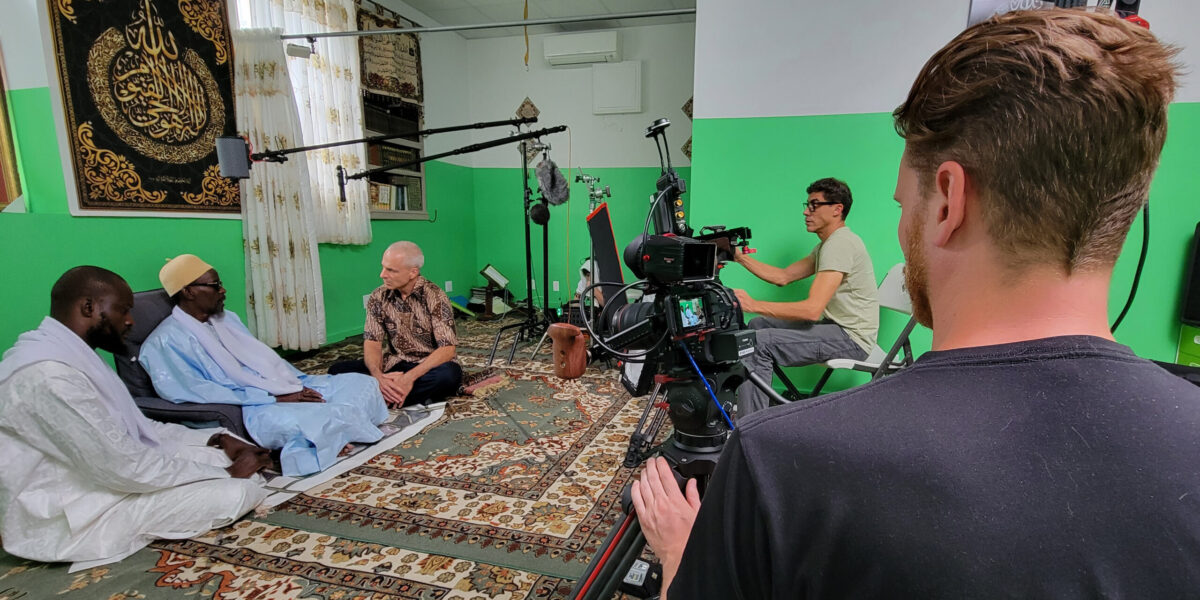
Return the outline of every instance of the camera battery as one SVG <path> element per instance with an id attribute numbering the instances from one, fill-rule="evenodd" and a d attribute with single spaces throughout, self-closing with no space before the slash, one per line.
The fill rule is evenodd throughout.
<path id="1" fill-rule="evenodd" d="M 756 335 L 754 330 L 747 330 L 728 331 L 712 334 L 709 339 L 708 356 L 711 363 L 727 363 L 737 361 L 754 353 L 756 342 Z"/>
<path id="2" fill-rule="evenodd" d="M 640 598 L 647 598 L 657 595 L 661 588 L 662 568 L 660 564 L 654 564 L 638 559 L 632 565 L 619 586 L 621 592 Z"/>

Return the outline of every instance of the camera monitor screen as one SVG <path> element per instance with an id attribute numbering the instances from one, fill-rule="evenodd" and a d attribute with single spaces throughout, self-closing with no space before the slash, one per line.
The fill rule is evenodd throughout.
<path id="1" fill-rule="evenodd" d="M 681 299 L 678 301 L 679 307 L 680 321 L 684 329 L 690 329 L 707 325 L 702 297 L 701 298 Z"/>

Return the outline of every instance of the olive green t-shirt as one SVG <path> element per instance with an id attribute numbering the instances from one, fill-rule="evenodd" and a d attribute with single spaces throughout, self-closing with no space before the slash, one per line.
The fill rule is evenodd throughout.
<path id="1" fill-rule="evenodd" d="M 827 271 L 838 271 L 845 275 L 823 313 L 823 317 L 841 326 L 856 344 L 869 353 L 875 344 L 879 319 L 877 284 L 872 264 L 862 239 L 844 226 L 835 231 L 825 240 L 817 245 L 810 255 L 814 260 L 814 272 Z"/>

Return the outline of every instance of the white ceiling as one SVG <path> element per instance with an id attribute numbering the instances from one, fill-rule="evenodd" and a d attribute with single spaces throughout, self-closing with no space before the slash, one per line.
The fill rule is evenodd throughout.
<path id="1" fill-rule="evenodd" d="M 518 21 L 523 19 L 525 0 L 403 0 L 409 5 L 444 26 Z M 696 0 L 529 0 L 529 19 L 541 19 L 655 11 L 696 7 Z M 554 25 L 541 25 L 528 27 L 530 35 L 556 33 L 673 23 L 695 22 L 694 14 L 633 19 L 618 19 Z M 487 29 L 460 31 L 459 35 L 469 39 L 522 35 L 523 27 L 507 27 Z M 432 23 L 418 23 L 423 26 L 432 26 Z M 383 0 L 381 4 L 391 4 Z"/>

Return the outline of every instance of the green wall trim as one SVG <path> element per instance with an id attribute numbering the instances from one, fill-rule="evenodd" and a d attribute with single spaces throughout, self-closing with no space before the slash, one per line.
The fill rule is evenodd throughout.
<path id="1" fill-rule="evenodd" d="M 894 133 L 889 113 L 847 115 L 696 120 L 693 131 L 693 167 L 678 169 L 688 185 L 692 227 L 716 224 L 751 227 L 760 259 L 780 265 L 804 256 L 816 242 L 804 229 L 800 203 L 809 182 L 828 175 L 846 179 L 857 200 L 848 223 L 866 242 L 879 277 L 902 258 L 895 235 L 899 212 L 891 198 L 903 143 Z M 46 312 L 50 285 L 65 269 L 80 264 L 98 264 L 124 275 L 135 290 L 157 287 L 156 274 L 164 259 L 182 252 L 197 253 L 219 268 L 229 285 L 230 308 L 244 313 L 244 261 L 239 220 L 123 217 L 73 217 L 69 213 L 49 87 L 8 92 L 28 214 L 0 213 L 0 256 L 7 285 L 0 289 L 0 298 L 10 310 L 0 327 L 0 348 L 7 348 L 20 332 L 33 328 Z M 390 242 L 405 239 L 419 243 L 426 253 L 425 276 L 440 286 L 453 282 L 452 295 L 468 295 L 470 287 L 484 284 L 477 271 L 490 262 L 511 278 L 515 296 L 525 296 L 521 172 L 519 168 L 472 168 L 441 162 L 427 163 L 427 196 L 437 221 L 374 221 L 372 243 L 362 246 L 320 245 L 329 343 L 361 332 L 365 315 L 361 299 L 379 284 L 379 257 Z M 1152 190 L 1152 241 L 1139 295 L 1116 338 L 1147 358 L 1175 360 L 1179 341 L 1179 298 L 1192 233 L 1200 216 L 1196 192 L 1200 187 L 1200 102 L 1172 105 L 1167 145 Z M 550 282 L 559 281 L 559 291 L 550 293 L 552 307 L 571 299 L 578 280 L 578 265 L 588 254 L 586 187 L 572 183 L 570 203 L 550 209 Z M 584 169 L 613 190 L 609 203 L 619 249 L 641 232 L 660 170 L 656 167 Z M 1135 223 L 1114 274 L 1109 311 L 1114 318 L 1124 301 L 1141 245 L 1141 221 Z M 757 297 L 786 301 L 806 295 L 807 283 L 774 289 L 734 265 L 721 273 L 726 285 L 746 288 Z M 538 304 L 544 287 L 541 265 L 542 229 L 534 225 L 533 245 Z M 889 342 L 906 320 L 884 312 L 880 337 Z M 831 389 L 845 388 L 866 378 L 857 374 L 840 374 L 831 379 Z M 794 370 L 801 388 L 815 381 L 821 369 L 812 367 Z M 929 332 L 919 328 L 913 339 L 918 352 L 928 348 Z"/>

